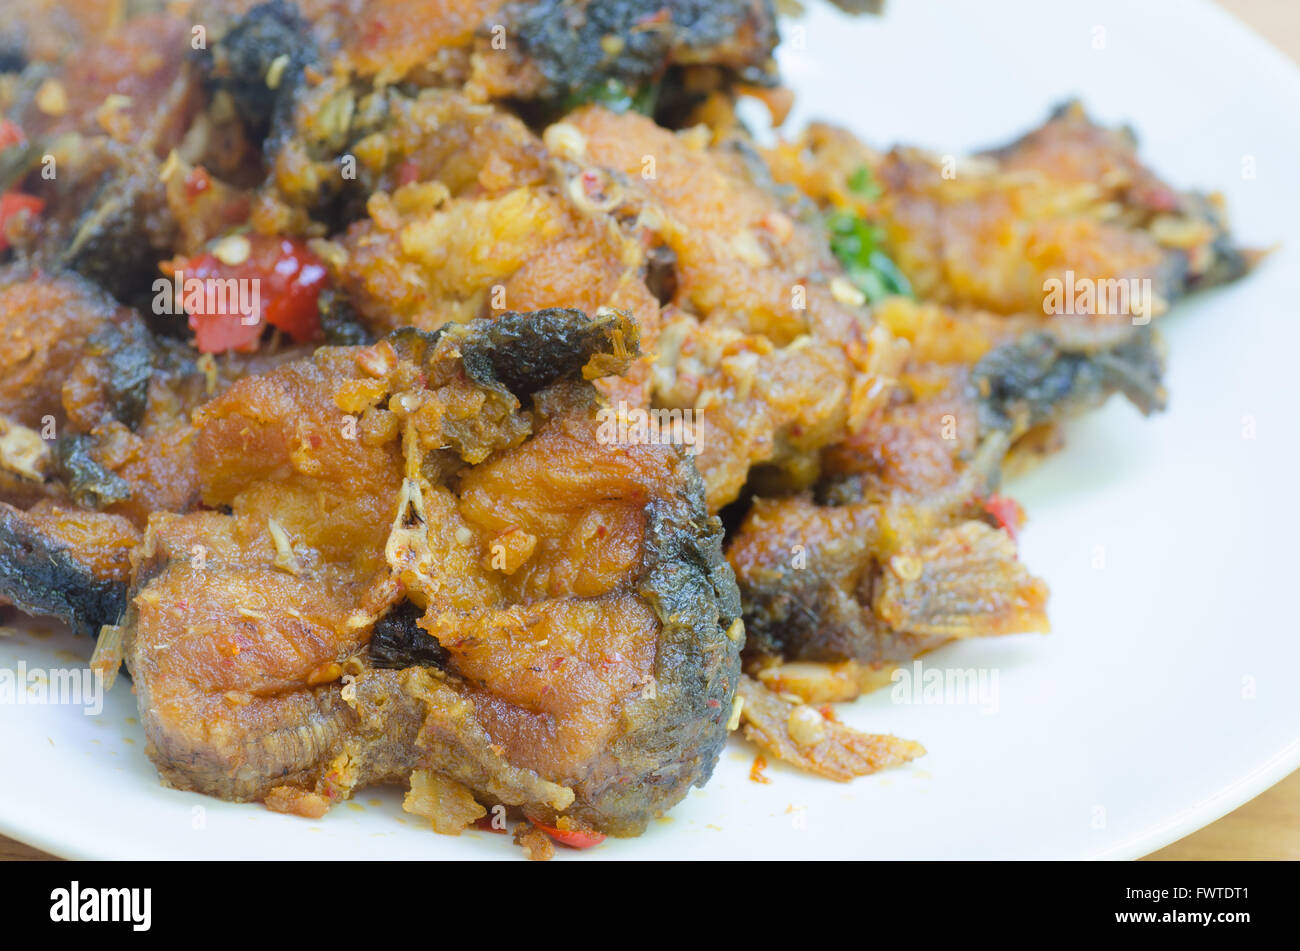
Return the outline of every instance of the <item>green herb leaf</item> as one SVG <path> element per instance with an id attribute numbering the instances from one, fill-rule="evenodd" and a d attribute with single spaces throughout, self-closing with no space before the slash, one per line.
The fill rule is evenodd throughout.
<path id="1" fill-rule="evenodd" d="M 826 223 L 830 233 L 830 244 L 832 252 L 845 268 L 846 276 L 873 304 L 889 296 L 913 297 L 913 292 L 905 275 L 880 247 L 883 236 L 879 227 L 850 212 L 837 211 L 828 216 Z"/>
<path id="2" fill-rule="evenodd" d="M 619 79 L 611 78 L 573 91 L 564 100 L 564 111 L 569 111 L 585 104 L 597 104 L 617 113 L 632 111 L 647 115 L 653 114 L 657 96 L 657 88 L 653 83 L 642 87 L 630 87 Z"/>
<path id="3" fill-rule="evenodd" d="M 861 166 L 850 175 L 847 182 L 849 190 L 858 197 L 868 201 L 873 201 L 881 196 L 882 190 L 874 180 L 871 170 L 868 166 Z"/>

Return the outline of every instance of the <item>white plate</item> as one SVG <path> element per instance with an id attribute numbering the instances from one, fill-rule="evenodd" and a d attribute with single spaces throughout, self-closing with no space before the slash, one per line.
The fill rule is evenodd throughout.
<path id="1" fill-rule="evenodd" d="M 772 765 L 767 786 L 748 780 L 754 750 L 733 742 L 712 780 L 639 840 L 605 843 L 593 857 L 1136 857 L 1218 818 L 1300 765 L 1300 638 L 1294 605 L 1300 513 L 1294 494 L 1300 462 L 1295 423 L 1300 335 L 1300 197 L 1295 178 L 1300 146 L 1300 73 L 1244 27 L 1206 3 L 1115 0 L 1073 3 L 893 0 L 884 20 L 850 20 L 823 8 L 804 21 L 805 48 L 781 53 L 786 74 L 801 97 L 796 123 L 817 114 L 851 126 L 875 143 L 912 142 L 956 152 L 999 142 L 1040 121 L 1052 105 L 1077 93 L 1101 121 L 1130 121 L 1141 134 L 1143 155 L 1176 184 L 1224 189 L 1240 236 L 1255 244 L 1284 246 L 1250 279 L 1182 305 L 1163 324 L 1171 349 L 1169 412 L 1147 421 L 1118 400 L 1071 429 L 1068 449 L 1012 489 L 1031 513 L 1022 556 L 1051 583 L 1054 633 L 964 644 L 931 656 L 934 666 L 997 671 L 996 706 L 901 704 L 882 691 L 843 711 L 854 726 L 921 739 L 930 753 L 915 765 L 840 786 Z M 368 792 L 317 822 L 162 789 L 145 757 L 129 684 L 122 682 L 97 718 L 66 706 L 0 706 L 0 831 L 68 857 L 476 858 L 518 855 L 505 837 L 479 832 L 446 839 L 402 812 L 396 792 Z M 0 666 L 65 667 L 85 656 L 86 644 L 63 634 L 41 639 L 0 637 Z"/>

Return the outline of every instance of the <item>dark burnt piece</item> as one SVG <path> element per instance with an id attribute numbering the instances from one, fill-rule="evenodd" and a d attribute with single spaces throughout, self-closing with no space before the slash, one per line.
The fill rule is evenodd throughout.
<path id="1" fill-rule="evenodd" d="M 448 658 L 448 653 L 433 636 L 417 625 L 424 612 L 411 602 L 403 602 L 375 624 L 368 647 L 370 666 L 381 669 L 401 669 L 420 666 L 444 669 Z"/>
<path id="2" fill-rule="evenodd" d="M 322 332 L 328 344 L 335 346 L 368 345 L 374 342 L 374 337 L 366 327 L 360 322 L 354 309 L 345 294 L 333 289 L 326 289 L 321 292 L 318 302 Z"/>

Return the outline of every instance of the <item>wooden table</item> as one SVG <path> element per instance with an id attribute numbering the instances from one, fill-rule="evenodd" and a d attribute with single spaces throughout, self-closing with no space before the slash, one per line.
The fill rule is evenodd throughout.
<path id="1" fill-rule="evenodd" d="M 1217 822 L 1148 856 L 1148 860 L 1300 859 L 1300 770 Z M 1295 61 L 1300 64 L 1300 4 L 1275 0 L 1217 0 L 1218 4 L 1236 15 Z"/>
<path id="2" fill-rule="evenodd" d="M 1300 859 L 1300 770 L 1247 804 L 1207 827 L 1147 857 L 1152 860 Z M 1300 63 L 1300 3 L 1285 3 L 1280 0 L 1217 0 L 1219 4 L 1245 21 L 1295 60 Z M 0 836 L 0 860 L 37 860 L 51 857 L 19 842 Z"/>

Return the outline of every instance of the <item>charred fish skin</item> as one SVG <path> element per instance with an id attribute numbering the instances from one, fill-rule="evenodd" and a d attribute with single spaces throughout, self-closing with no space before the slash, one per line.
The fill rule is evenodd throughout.
<path id="1" fill-rule="evenodd" d="M 211 88 L 230 93 L 239 115 L 252 135 L 264 143 L 267 155 L 274 155 L 282 138 L 291 134 L 292 114 L 306 66 L 318 61 L 319 55 L 306 23 L 300 15 L 297 5 L 287 0 L 268 0 L 251 8 L 234 22 L 203 62 Z"/>
<path id="2" fill-rule="evenodd" d="M 775 12 L 770 0 L 543 0 L 539 3 L 513 4 L 506 17 L 523 50 L 545 78 L 548 96 L 577 97 L 591 94 L 613 80 L 629 90 L 637 90 L 659 78 L 670 63 L 708 62 L 727 66 L 748 82 L 770 83 L 773 78 L 772 54 L 777 40 Z"/>
<path id="3" fill-rule="evenodd" d="M 28 614 L 56 618 L 84 634 L 95 636 L 102 625 L 117 623 L 126 607 L 128 586 L 125 582 L 98 577 L 91 568 L 76 559 L 68 548 L 40 534 L 16 509 L 0 503 L 0 597 Z"/>
<path id="4" fill-rule="evenodd" d="M 616 836 L 634 836 L 684 798 L 691 787 L 706 785 L 728 736 L 727 726 L 740 676 L 740 654 L 744 641 L 739 588 L 722 552 L 723 530 L 719 519 L 706 513 L 702 482 L 695 474 L 686 493 L 672 500 L 659 500 L 648 506 L 642 570 L 638 588 L 660 621 L 653 689 L 630 700 L 621 717 L 630 726 L 611 746 L 606 757 L 574 787 L 578 802 L 565 812 Z"/>
<path id="5" fill-rule="evenodd" d="M 1145 416 L 1164 408 L 1166 396 L 1162 381 L 1165 360 L 1159 339 L 1151 327 L 1140 327 L 1116 346 L 1092 351 L 1067 348 L 1055 334 L 1034 331 L 985 355 L 971 370 L 971 392 L 977 406 L 982 431 L 1003 430 L 1017 435 L 1034 426 L 1052 422 L 1100 405 L 1111 393 L 1122 392 Z"/>
<path id="6" fill-rule="evenodd" d="M 66 228 L 67 243 L 52 256 L 56 268 L 76 272 L 111 293 L 115 298 L 134 306 L 146 303 L 149 297 L 141 289 L 150 287 L 159 261 L 165 258 L 172 241 L 175 223 L 166 204 L 165 189 L 154 165 L 139 150 L 125 148 L 114 142 L 101 142 L 87 149 L 87 158 L 65 176 L 69 183 L 61 188 L 65 195 L 77 193 L 91 195 L 84 212 Z"/>
<path id="7" fill-rule="evenodd" d="M 147 411 L 150 384 L 155 368 L 155 357 L 149 333 L 142 320 L 133 320 L 122 325 L 110 323 L 90 338 L 86 351 L 87 356 L 102 362 L 106 371 L 105 392 L 113 417 L 134 431 Z"/>
<path id="8" fill-rule="evenodd" d="M 85 508 L 98 509 L 127 500 L 131 494 L 130 485 L 123 479 L 103 466 L 93 455 L 94 437 L 83 434 L 71 434 L 60 437 L 57 443 L 57 470 L 72 499 Z"/>
<path id="9" fill-rule="evenodd" d="M 806 498 L 761 501 L 756 512 L 765 527 L 758 529 L 746 524 L 734 539 L 729 553 L 740 582 L 749 657 L 833 663 L 848 660 L 871 665 L 909 657 L 929 642 L 891 629 L 873 614 L 871 603 L 879 574 L 879 512 L 868 504 L 819 505 Z"/>
<path id="10" fill-rule="evenodd" d="M 486 386 L 500 385 L 523 401 L 548 385 L 575 376 L 597 354 L 636 354 L 638 345 L 636 324 L 622 315 L 611 312 L 590 317 L 577 309 L 554 308 L 525 313 L 508 312 L 490 321 L 476 322 L 469 331 L 453 328 L 450 333 L 464 333 L 461 351 L 466 371 L 478 382 Z"/>

